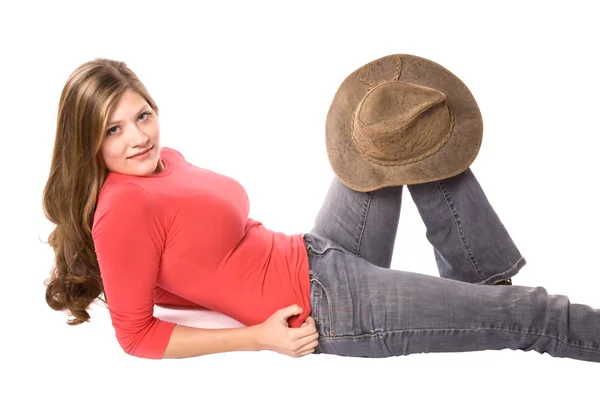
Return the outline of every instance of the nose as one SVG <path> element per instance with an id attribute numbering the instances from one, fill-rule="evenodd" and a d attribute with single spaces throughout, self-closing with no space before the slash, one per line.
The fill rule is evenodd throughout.
<path id="1" fill-rule="evenodd" d="M 148 140 L 148 136 L 145 135 L 138 126 L 134 123 L 130 129 L 130 146 L 135 147 L 135 146 L 139 146 L 145 144 Z"/>

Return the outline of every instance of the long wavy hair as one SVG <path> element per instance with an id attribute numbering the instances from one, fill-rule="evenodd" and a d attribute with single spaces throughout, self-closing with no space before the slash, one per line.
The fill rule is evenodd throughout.
<path id="1" fill-rule="evenodd" d="M 97 299 L 106 304 L 106 297 L 92 237 L 92 224 L 100 190 L 108 174 L 101 152 L 110 113 L 125 90 L 130 89 L 140 93 L 158 116 L 158 108 L 143 84 L 124 62 L 100 58 L 81 64 L 70 76 L 61 93 L 58 110 L 56 133 L 49 176 L 43 192 L 43 210 L 45 215 L 55 226 L 48 238 L 48 244 L 54 249 L 55 257 L 50 276 L 46 281 L 46 301 L 52 309 L 66 312 L 72 317 L 67 320 L 68 325 L 77 325 L 90 319 L 88 306 Z"/>

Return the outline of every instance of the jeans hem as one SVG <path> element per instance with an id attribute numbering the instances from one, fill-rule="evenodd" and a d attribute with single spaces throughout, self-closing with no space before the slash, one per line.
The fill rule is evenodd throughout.
<path id="1" fill-rule="evenodd" d="M 509 269 L 501 273 L 491 276 L 486 279 L 475 283 L 478 284 L 489 285 L 507 279 L 511 278 L 517 274 L 526 264 L 526 260 L 522 255 L 513 266 Z"/>
<path id="2" fill-rule="evenodd" d="M 375 339 L 382 339 L 389 335 L 400 335 L 400 339 L 403 335 L 435 334 L 446 335 L 464 335 L 484 333 L 531 336 L 550 339 L 561 347 L 554 347 L 550 345 L 544 347 L 540 347 L 533 345 L 524 345 L 514 341 L 500 347 L 496 346 L 486 346 L 478 348 L 469 348 L 461 349 L 455 348 L 452 352 L 478 351 L 489 350 L 500 350 L 504 349 L 528 351 L 533 350 L 542 354 L 547 353 L 551 356 L 561 358 L 565 357 L 594 362 L 600 361 L 600 348 L 596 346 L 578 344 L 553 335 L 542 332 L 536 332 L 497 327 L 480 327 L 478 328 L 411 328 L 391 330 L 385 330 L 380 332 L 351 335 L 344 335 L 322 338 L 320 345 L 326 345 L 338 342 L 346 342 L 367 341 Z M 389 350 L 389 346 L 385 343 L 388 353 L 379 355 L 360 355 L 364 357 L 380 357 L 403 356 L 416 353 L 442 352 L 440 350 L 423 350 L 395 354 Z M 320 353 L 346 355 L 335 352 L 329 352 L 320 348 Z M 563 346 L 581 352 L 578 354 L 565 350 Z"/>

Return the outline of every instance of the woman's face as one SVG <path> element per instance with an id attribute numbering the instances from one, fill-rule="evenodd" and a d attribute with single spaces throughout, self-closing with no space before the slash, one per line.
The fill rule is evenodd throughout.
<path id="1" fill-rule="evenodd" d="M 160 158 L 159 122 L 157 116 L 143 97 L 133 90 L 128 89 L 121 96 L 109 117 L 107 128 L 104 133 L 104 140 L 101 151 L 105 163 L 108 170 L 122 174 L 142 176 L 150 175 L 162 171 L 163 167 Z"/>

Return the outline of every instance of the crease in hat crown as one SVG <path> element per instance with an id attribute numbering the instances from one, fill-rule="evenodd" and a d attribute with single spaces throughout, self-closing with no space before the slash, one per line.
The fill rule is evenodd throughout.
<path id="1" fill-rule="evenodd" d="M 441 65 L 425 58 L 409 54 L 391 54 L 371 61 L 356 69 L 343 80 L 334 96 L 325 120 L 325 135 L 328 158 L 336 177 L 346 186 L 357 191 L 366 192 L 389 186 L 419 184 L 452 177 L 466 170 L 476 158 L 481 146 L 483 131 L 483 122 L 477 102 L 468 88 L 457 76 Z M 385 104 L 412 104 L 408 98 L 395 94 L 390 81 L 402 82 L 407 90 L 409 84 L 443 93 L 443 100 L 420 109 L 416 106 L 412 113 L 395 106 L 382 111 L 380 106 L 370 108 L 380 108 L 379 113 L 369 113 L 367 107 L 369 101 Z M 381 90 L 380 97 L 375 96 Z"/>
<path id="2" fill-rule="evenodd" d="M 359 152 L 365 157 L 377 163 L 392 165 L 403 165 L 415 163 L 428 157 L 440 150 L 452 135 L 453 116 L 444 93 L 434 89 L 406 82 L 395 80 L 381 83 L 370 89 L 360 102 L 354 113 L 351 137 Z"/>

